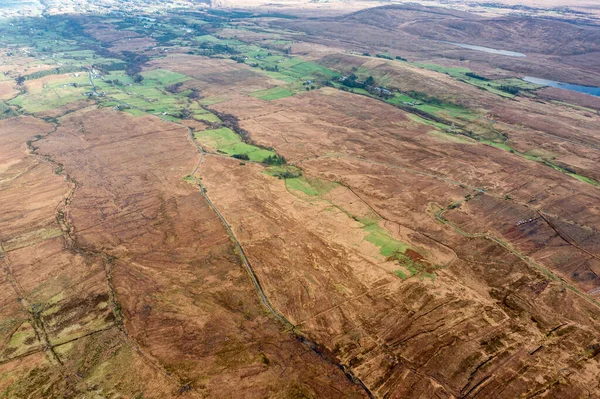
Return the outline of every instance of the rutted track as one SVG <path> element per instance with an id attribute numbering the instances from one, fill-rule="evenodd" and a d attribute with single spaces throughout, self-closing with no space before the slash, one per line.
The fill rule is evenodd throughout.
<path id="1" fill-rule="evenodd" d="M 585 300 L 597 307 L 600 307 L 600 303 L 571 284 L 566 281 L 563 277 L 558 275 L 550 270 L 534 261 L 527 256 L 522 254 L 511 246 L 511 245 L 496 237 L 487 233 L 468 233 L 443 216 L 445 213 L 453 208 L 445 207 L 436 212 L 434 216 L 437 221 L 452 228 L 457 234 L 467 238 L 482 238 L 493 242 L 499 245 L 520 259 L 527 264 L 537 269 L 552 280 L 561 282 L 567 288 Z M 549 224 L 540 211 L 537 213 Z M 570 244 L 562 235 L 561 238 Z"/>
<path id="2" fill-rule="evenodd" d="M 348 367 L 338 362 L 333 353 L 330 353 L 324 348 L 297 331 L 295 326 L 283 315 L 275 309 L 266 295 L 253 268 L 250 263 L 241 245 L 227 221 L 209 197 L 205 185 L 199 180 L 197 180 L 199 191 L 209 206 L 220 219 L 237 250 L 240 258 L 255 288 L 262 303 L 273 317 L 280 321 L 297 339 L 317 354 L 322 358 L 339 368 L 347 377 L 353 383 L 360 386 L 369 398 L 374 398 L 376 397 L 364 383 L 357 377 L 353 373 Z M 194 138 L 192 130 L 188 128 L 190 139 L 200 154 L 200 158 L 196 166 L 190 176 L 194 176 L 199 170 L 206 154 L 203 148 L 197 144 Z"/>

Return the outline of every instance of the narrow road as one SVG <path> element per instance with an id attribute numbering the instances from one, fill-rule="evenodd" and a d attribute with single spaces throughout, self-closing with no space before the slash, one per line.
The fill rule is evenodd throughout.
<path id="1" fill-rule="evenodd" d="M 92 68 L 88 68 L 88 77 L 93 89 L 93 93 L 97 96 L 98 94 L 96 90 L 96 87 L 93 80 L 92 73 Z"/>
<path id="2" fill-rule="evenodd" d="M 248 260 L 247 256 L 238 240 L 227 221 L 207 194 L 206 186 L 198 179 L 198 184 L 200 188 L 200 192 L 211 208 L 217 215 L 226 229 L 228 234 L 233 241 L 236 248 L 239 254 L 243 264 L 263 304 L 271 314 L 285 325 L 287 329 L 292 330 L 295 326 L 290 322 L 274 308 L 265 294 L 263 289 L 253 269 Z M 192 130 L 188 128 L 190 139 L 200 154 L 200 158 L 196 166 L 190 175 L 192 177 L 198 172 L 206 154 L 203 148 L 195 141 Z"/>
<path id="3" fill-rule="evenodd" d="M 244 250 L 227 221 L 207 194 L 206 188 L 202 182 L 198 180 L 201 195 L 203 196 L 207 203 L 220 219 L 236 248 L 244 266 L 255 288 L 262 303 L 272 315 L 284 325 L 286 329 L 293 333 L 296 338 L 307 346 L 322 358 L 339 368 L 347 377 L 353 383 L 361 387 L 369 398 L 374 398 L 376 397 L 362 381 L 352 373 L 350 369 L 337 361 L 323 355 L 323 351 L 320 349 L 319 345 L 298 332 L 295 326 L 284 316 L 275 309 L 266 295 L 253 268 L 250 263 Z M 192 130 L 188 127 L 189 138 L 200 154 L 200 158 L 198 162 L 190 176 L 194 176 L 198 172 L 205 157 L 206 153 L 202 147 L 195 141 Z"/>

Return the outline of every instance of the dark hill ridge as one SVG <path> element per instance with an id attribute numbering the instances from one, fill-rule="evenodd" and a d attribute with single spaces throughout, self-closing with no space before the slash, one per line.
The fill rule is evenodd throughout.
<path id="1" fill-rule="evenodd" d="M 397 29 L 424 38 L 465 43 L 503 49 L 528 53 L 538 53 L 550 55 L 572 55 L 600 51 L 600 26 L 578 25 L 567 22 L 547 19 L 524 17 L 509 17 L 493 19 L 483 18 L 473 14 L 441 8 L 397 5 L 366 9 L 337 19 L 341 22 L 350 22 L 376 26 L 380 28 Z"/>
<path id="2" fill-rule="evenodd" d="M 302 40 L 332 47 L 373 54 L 389 51 L 394 56 L 400 56 L 416 62 L 466 67 L 484 76 L 518 77 L 531 76 L 571 83 L 592 86 L 600 86 L 600 63 L 597 58 L 600 53 L 600 26 L 578 24 L 551 19 L 519 16 L 488 18 L 473 14 L 444 8 L 413 5 L 392 5 L 363 10 L 343 16 L 269 21 L 269 25 L 302 33 Z M 516 58 L 461 48 L 443 41 L 461 43 L 524 53 L 528 56 Z"/>

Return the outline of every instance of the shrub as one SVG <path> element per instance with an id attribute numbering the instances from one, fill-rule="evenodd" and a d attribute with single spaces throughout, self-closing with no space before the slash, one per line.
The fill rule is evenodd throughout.
<path id="1" fill-rule="evenodd" d="M 499 86 L 499 89 L 508 93 L 511 94 L 515 95 L 519 93 L 520 90 L 519 87 L 506 85 L 503 85 Z"/>
<path id="2" fill-rule="evenodd" d="M 386 59 L 393 60 L 394 58 L 389 54 L 376 54 L 376 57 Z"/>
<path id="3" fill-rule="evenodd" d="M 278 178 L 281 179 L 286 179 L 297 178 L 302 176 L 302 173 L 300 172 L 284 171 L 283 172 L 279 172 L 273 173 L 273 176 Z"/>
<path id="4" fill-rule="evenodd" d="M 263 163 L 270 165 L 282 165 L 286 163 L 286 161 L 284 157 L 276 154 L 275 155 L 271 155 L 264 159 Z"/>
<path id="5" fill-rule="evenodd" d="M 472 72 L 466 72 L 465 75 L 472 78 L 484 81 L 488 81 L 491 80 L 487 78 Z"/>

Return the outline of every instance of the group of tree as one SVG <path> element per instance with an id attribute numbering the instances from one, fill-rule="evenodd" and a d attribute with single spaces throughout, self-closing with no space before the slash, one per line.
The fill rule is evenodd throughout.
<path id="1" fill-rule="evenodd" d="M 123 86 L 123 82 L 122 82 L 118 79 L 105 79 L 104 82 L 112 86 L 116 86 L 119 87 Z"/>
<path id="2" fill-rule="evenodd" d="M 171 93 L 174 94 L 178 94 L 183 84 L 184 83 L 180 82 L 166 87 L 166 90 Z"/>
<path id="3" fill-rule="evenodd" d="M 199 46 L 203 51 L 201 52 L 205 55 L 228 54 L 234 55 L 240 52 L 234 47 L 226 44 L 216 43 L 202 42 Z"/>
<path id="4" fill-rule="evenodd" d="M 192 115 L 191 111 L 187 108 L 182 108 L 179 113 L 178 116 L 180 119 L 189 119 Z"/>
<path id="5" fill-rule="evenodd" d="M 139 75 L 142 70 L 143 65 L 151 59 L 149 57 L 143 54 L 139 54 L 129 51 L 123 51 L 123 59 L 127 66 L 126 69 L 126 73 L 133 78 L 136 83 L 142 82 L 143 78 Z"/>
<path id="6" fill-rule="evenodd" d="M 273 173 L 273 176 L 278 178 L 279 179 L 286 179 L 297 178 L 302 176 L 302 172 L 300 170 L 294 171 L 289 170 L 286 170 L 282 171 Z"/>
<path id="7" fill-rule="evenodd" d="M 188 98 L 193 100 L 197 100 L 201 98 L 200 90 L 199 90 L 196 88 L 192 88 L 189 95 L 188 94 Z"/>
<path id="8" fill-rule="evenodd" d="M 368 89 L 370 87 L 374 87 L 376 84 L 375 79 L 371 76 L 370 76 L 366 79 L 363 81 L 359 81 L 357 76 L 355 74 L 351 74 L 351 75 L 342 80 L 341 83 L 347 87 L 358 88 Z"/>
<path id="9" fill-rule="evenodd" d="M 465 75 L 472 78 L 484 81 L 488 81 L 491 80 L 487 78 L 477 74 L 473 72 L 466 72 Z"/>
<path id="10" fill-rule="evenodd" d="M 286 160 L 284 157 L 277 154 L 273 154 L 275 155 L 270 155 L 263 160 L 263 163 L 270 165 L 281 165 L 286 164 Z"/>
<path id="11" fill-rule="evenodd" d="M 503 91 L 513 95 L 517 95 L 520 91 L 520 88 L 516 86 L 504 85 L 502 85 L 498 87 L 498 88 Z"/>
<path id="12" fill-rule="evenodd" d="M 443 101 L 435 97 L 428 95 L 424 93 L 411 90 L 411 91 L 406 92 L 407 95 L 419 101 L 427 104 L 436 105 L 442 105 Z"/>
<path id="13" fill-rule="evenodd" d="M 271 72 L 279 72 L 279 67 L 276 65 L 273 66 L 267 65 L 263 66 L 260 66 L 261 70 L 263 70 Z"/>
<path id="14" fill-rule="evenodd" d="M 392 60 L 395 59 L 388 53 L 380 53 L 375 55 L 377 56 L 375 57 L 380 58 Z"/>

